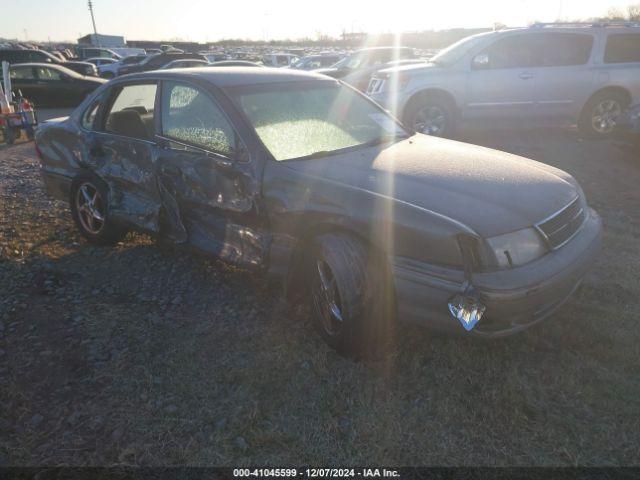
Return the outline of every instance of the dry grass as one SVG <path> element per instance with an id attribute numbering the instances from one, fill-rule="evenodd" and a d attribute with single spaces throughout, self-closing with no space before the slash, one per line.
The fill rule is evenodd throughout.
<path id="1" fill-rule="evenodd" d="M 572 132 L 532 131 L 466 133 L 469 140 L 528 156 L 566 169 L 580 180 L 593 206 L 602 214 L 606 226 L 604 251 L 582 289 L 551 321 L 525 334 L 502 341 L 478 342 L 438 337 L 417 328 L 402 328 L 399 354 L 385 363 L 359 364 L 338 357 L 314 334 L 306 311 L 285 306 L 277 298 L 277 290 L 245 272 L 168 247 L 158 246 L 143 236 L 133 236 L 113 250 L 92 248 L 77 237 L 62 203 L 47 204 L 37 183 L 33 195 L 18 194 L 36 180 L 31 145 L 5 150 L 0 159 L 0 188 L 5 187 L 1 212 L 0 318 L 4 325 L 0 377 L 0 451 L 8 463 L 22 465 L 60 464 L 231 465 L 249 464 L 538 465 L 638 465 L 640 461 L 640 346 L 639 305 L 640 163 L 624 148 L 608 142 L 580 141 Z"/>

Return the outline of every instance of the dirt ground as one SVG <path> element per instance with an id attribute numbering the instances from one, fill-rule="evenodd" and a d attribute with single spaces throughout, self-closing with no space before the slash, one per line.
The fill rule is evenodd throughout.
<path id="1" fill-rule="evenodd" d="M 517 129 L 508 131 L 466 131 L 463 139 L 527 156 L 566 169 L 580 181 L 592 205 L 605 220 L 604 251 L 578 293 L 549 321 L 527 333 L 501 341 L 483 342 L 437 337 L 422 329 L 402 327 L 397 356 L 380 363 L 353 363 L 334 354 L 314 332 L 307 311 L 281 303 L 277 286 L 268 286 L 259 276 L 156 242 L 143 235 L 131 235 L 115 248 L 91 247 L 76 234 L 66 204 L 48 199 L 42 189 L 32 142 L 0 150 L 0 465 L 301 465 L 640 465 L 640 276 L 640 158 L 622 143 L 581 140 L 572 130 Z"/>

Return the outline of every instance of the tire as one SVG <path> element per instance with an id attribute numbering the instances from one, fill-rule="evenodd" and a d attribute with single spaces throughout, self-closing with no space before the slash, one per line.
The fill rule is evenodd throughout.
<path id="1" fill-rule="evenodd" d="M 95 175 L 89 174 L 81 174 L 72 181 L 70 192 L 70 201 L 72 217 L 81 234 L 91 243 L 98 245 L 114 245 L 125 235 L 126 231 L 115 224 L 109 217 L 108 204 L 108 189 L 105 183 Z M 89 200 L 94 199 L 92 204 Z"/>
<path id="2" fill-rule="evenodd" d="M 593 96 L 584 107 L 578 122 L 578 128 L 581 134 L 590 138 L 608 138 L 615 132 L 617 117 L 623 113 L 629 102 L 625 95 L 618 92 L 613 91 L 611 92 L 602 92 Z"/>
<path id="3" fill-rule="evenodd" d="M 429 95 L 418 98 L 407 106 L 403 120 L 406 127 L 412 131 L 429 135 L 443 137 L 450 137 L 454 135 L 457 121 L 454 107 L 452 106 L 450 101 L 441 96 L 433 95 Z"/>
<path id="4" fill-rule="evenodd" d="M 309 295 L 314 323 L 324 340 L 341 355 L 352 358 L 382 358 L 392 351 L 395 338 L 395 319 L 392 289 L 387 270 L 383 262 L 378 259 L 359 241 L 351 236 L 340 234 L 324 234 L 314 240 L 310 261 L 307 265 L 310 281 Z"/>

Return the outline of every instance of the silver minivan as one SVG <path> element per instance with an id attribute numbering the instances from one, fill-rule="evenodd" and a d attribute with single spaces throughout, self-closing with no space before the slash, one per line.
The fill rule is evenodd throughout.
<path id="1" fill-rule="evenodd" d="M 618 117 L 629 104 L 640 100 L 640 24 L 622 23 L 590 24 L 535 24 L 530 27 L 488 32 L 468 37 L 443 50 L 426 65 L 411 65 L 382 70 L 372 77 L 367 90 L 368 95 L 392 112 L 414 131 L 441 136 L 451 135 L 459 121 L 478 119 L 509 119 L 520 118 L 575 122 L 584 134 L 597 137 L 607 136 L 613 132 Z"/>

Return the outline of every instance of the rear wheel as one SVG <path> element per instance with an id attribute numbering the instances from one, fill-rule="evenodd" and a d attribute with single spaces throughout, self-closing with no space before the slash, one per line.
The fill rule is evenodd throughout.
<path id="1" fill-rule="evenodd" d="M 325 341 L 342 355 L 357 358 L 379 358 L 387 354 L 393 347 L 395 322 L 391 287 L 386 270 L 381 262 L 359 241 L 353 237 L 341 234 L 326 234 L 317 238 L 314 243 L 312 257 L 307 268 L 311 279 L 310 291 L 312 312 L 316 326 Z"/>
<path id="2" fill-rule="evenodd" d="M 93 175 L 84 174 L 75 178 L 71 185 L 70 196 L 71 211 L 73 219 L 81 233 L 89 242 L 101 245 L 112 245 L 118 242 L 124 235 L 125 231 L 114 224 L 109 215 L 108 206 L 108 190 L 103 181 Z"/>
<path id="3" fill-rule="evenodd" d="M 628 103 L 628 99 L 623 94 L 616 92 L 603 92 L 596 95 L 588 101 L 584 108 L 579 120 L 578 125 L 580 131 L 583 135 L 594 138 L 605 138 L 614 133 L 618 120 L 622 114 Z"/>
<path id="4" fill-rule="evenodd" d="M 454 134 L 456 125 L 455 111 L 451 103 L 445 97 L 434 95 L 429 95 L 417 99 L 408 106 L 404 118 L 405 126 L 416 132 L 434 136 L 445 137 L 449 137 Z"/>

